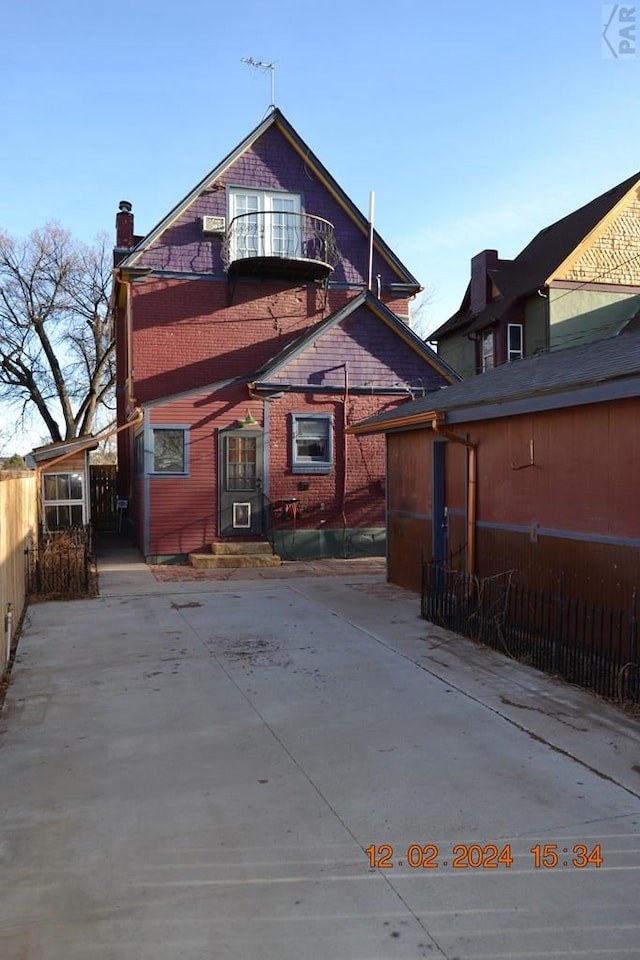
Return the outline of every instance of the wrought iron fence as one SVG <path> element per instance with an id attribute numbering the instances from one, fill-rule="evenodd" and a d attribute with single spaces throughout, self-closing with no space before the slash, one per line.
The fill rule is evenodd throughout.
<path id="1" fill-rule="evenodd" d="M 91 526 L 67 528 L 56 531 L 43 531 L 37 543 L 27 552 L 27 571 L 28 591 L 31 598 L 68 598 L 94 595 L 97 591 L 97 582 Z"/>
<path id="2" fill-rule="evenodd" d="M 613 608 L 582 598 L 566 595 L 563 576 L 559 576 L 555 593 L 530 589 L 515 584 L 512 571 L 483 579 L 452 570 L 441 563 L 430 561 L 422 564 L 421 617 L 507 654 L 538 669 L 595 692 L 607 699 L 640 703 L 640 669 L 638 657 L 637 589 L 633 590 L 626 608 Z"/>

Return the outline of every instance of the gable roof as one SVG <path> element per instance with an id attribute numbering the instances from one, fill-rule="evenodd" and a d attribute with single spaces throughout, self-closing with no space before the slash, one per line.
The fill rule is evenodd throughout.
<path id="1" fill-rule="evenodd" d="M 463 328 L 473 332 L 489 324 L 508 309 L 519 298 L 534 292 L 549 281 L 553 274 L 572 253 L 640 182 L 640 171 L 577 210 L 541 230 L 517 256 L 514 260 L 498 260 L 498 269 L 489 271 L 489 275 L 500 292 L 501 297 L 487 304 L 486 308 L 478 314 L 473 314 L 470 309 L 470 286 L 468 286 L 460 308 L 430 336 L 429 340 L 437 340 L 446 335 Z"/>
<path id="2" fill-rule="evenodd" d="M 387 430 L 429 422 L 436 415 L 444 415 L 445 422 L 469 422 L 548 408 L 598 402 L 615 397 L 640 396 L 640 329 L 630 329 L 611 338 L 511 362 L 428 395 L 420 399 L 361 422 L 350 430 L 356 433 L 383 432 Z"/>
<path id="3" fill-rule="evenodd" d="M 381 301 L 369 291 L 364 291 L 340 309 L 302 334 L 287 345 L 282 351 L 259 370 L 252 379 L 257 383 L 272 380 L 293 360 L 304 352 L 308 347 L 327 333 L 331 329 L 344 321 L 362 307 L 367 307 L 414 351 L 448 381 L 452 383 L 460 379 L 459 375 L 441 358 L 405 323 L 401 320 Z"/>
<path id="4" fill-rule="evenodd" d="M 209 189 L 238 158 L 272 127 L 276 127 L 314 172 L 359 229 L 367 236 L 369 231 L 369 222 L 359 210 L 295 130 L 279 109 L 274 107 L 263 121 L 259 124 L 157 224 L 118 265 L 124 269 L 135 267 L 141 255 L 158 240 L 165 230 L 175 222 L 203 192 Z M 422 288 L 419 282 L 408 270 L 374 229 L 374 247 L 399 277 L 399 282 L 407 287 L 406 293 L 419 292 Z"/>
<path id="5" fill-rule="evenodd" d="M 365 291 L 349 301 L 346 305 L 328 317 L 311 326 L 288 342 L 277 354 L 265 360 L 260 367 L 231 376 L 154 399 L 143 403 L 144 407 L 161 406 L 177 399 L 207 393 L 214 393 L 220 390 L 245 385 L 252 389 L 273 386 L 276 377 L 290 363 L 311 347 L 320 339 L 341 323 L 353 316 L 360 308 L 365 307 L 397 335 L 424 361 L 428 364 L 444 379 L 452 383 L 459 382 L 460 376 L 441 358 L 410 328 L 369 291 Z M 405 389 L 397 391 L 404 393 Z"/>

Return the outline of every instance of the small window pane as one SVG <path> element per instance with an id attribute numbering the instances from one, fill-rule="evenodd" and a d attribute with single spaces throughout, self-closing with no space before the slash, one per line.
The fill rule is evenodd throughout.
<path id="1" fill-rule="evenodd" d="M 494 338 L 493 331 L 489 330 L 483 334 L 482 343 L 482 366 L 483 372 L 494 367 Z"/>
<path id="2" fill-rule="evenodd" d="M 257 437 L 227 437 L 227 490 L 234 491 L 252 491 L 256 489 L 257 485 L 256 458 L 257 444 Z"/>
<path id="3" fill-rule="evenodd" d="M 509 324 L 508 329 L 508 360 L 510 361 L 523 358 L 523 324 Z"/>
<path id="4" fill-rule="evenodd" d="M 69 488 L 69 495 L 68 499 L 75 500 L 83 500 L 83 490 L 82 475 L 77 473 L 68 475 L 67 481 Z"/>
<path id="5" fill-rule="evenodd" d="M 46 506 L 45 511 L 45 521 L 47 529 L 52 530 L 58 529 L 58 508 L 55 506 Z"/>
<path id="6" fill-rule="evenodd" d="M 57 492 L 57 475 L 53 474 L 44 474 L 44 499 L 47 501 L 54 501 L 60 499 Z"/>
<path id="7" fill-rule="evenodd" d="M 154 472 L 179 473 L 184 473 L 184 431 L 180 429 L 155 429 L 153 433 L 154 439 Z"/>

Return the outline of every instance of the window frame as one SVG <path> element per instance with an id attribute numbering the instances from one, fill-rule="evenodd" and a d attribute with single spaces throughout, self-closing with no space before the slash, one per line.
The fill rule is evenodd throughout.
<path id="1" fill-rule="evenodd" d="M 78 526 L 73 523 L 51 526 L 47 523 L 47 508 L 68 508 L 70 520 L 72 508 L 80 506 L 81 510 L 81 526 L 86 526 L 87 522 L 86 481 L 85 471 L 76 469 L 70 470 L 43 471 L 42 476 L 41 494 L 42 498 L 42 520 L 45 530 L 57 530 L 74 528 Z M 78 477 L 81 485 L 81 497 L 46 498 L 46 483 L 53 477 Z M 71 493 L 71 487 L 68 492 Z"/>
<path id="2" fill-rule="evenodd" d="M 507 326 L 507 341 L 506 345 L 507 349 L 507 361 L 511 362 L 525 358 L 524 357 L 524 325 L 521 323 L 509 323 Z M 512 330 L 519 330 L 520 345 L 519 349 L 512 349 L 511 344 L 511 334 Z"/>
<path id="3" fill-rule="evenodd" d="M 483 330 L 481 337 L 481 365 L 483 373 L 495 367 L 495 337 L 493 327 Z M 490 352 L 486 349 L 489 342 L 491 346 Z M 491 363 L 488 362 L 489 356 Z"/>
<path id="4" fill-rule="evenodd" d="M 291 413 L 291 469 L 293 474 L 327 474 L 332 471 L 334 464 L 334 432 L 333 415 L 329 413 Z M 324 427 L 323 432 L 326 454 L 324 459 L 300 456 L 297 445 L 298 437 L 298 424 L 305 421 L 311 421 L 322 423 Z"/>
<path id="5" fill-rule="evenodd" d="M 190 444 L 189 427 L 183 424 L 153 424 L 149 426 L 150 441 L 147 453 L 147 474 L 154 477 L 185 477 L 189 475 L 189 448 Z M 172 431 L 182 433 L 183 442 L 182 453 L 182 470 L 162 470 L 157 468 L 156 463 L 156 456 L 155 445 L 156 433 L 163 431 Z"/>
<path id="6" fill-rule="evenodd" d="M 247 259 L 258 257 L 276 257 L 280 259 L 299 258 L 302 254 L 303 240 L 299 217 L 303 210 L 301 194 L 265 188 L 264 189 L 238 185 L 228 187 L 227 208 L 229 226 L 238 217 L 246 216 L 252 213 L 257 217 L 255 238 L 252 234 L 246 238 L 242 246 L 234 235 L 232 243 L 231 256 L 232 260 Z M 237 211 L 239 197 L 248 197 L 255 198 L 257 202 L 257 209 L 240 215 Z M 290 211 L 280 211 L 273 208 L 275 202 L 292 199 L 294 208 Z M 293 245 L 286 238 L 287 231 L 293 229 Z M 286 223 L 288 214 L 296 218 L 292 225 Z M 277 226 L 284 232 L 279 238 L 274 231 Z M 277 223 L 277 214 L 281 215 L 283 222 Z M 264 228 L 261 234 L 260 226 L 262 217 Z M 248 239 L 253 241 L 250 249 Z M 284 243 L 281 249 L 279 243 Z"/>

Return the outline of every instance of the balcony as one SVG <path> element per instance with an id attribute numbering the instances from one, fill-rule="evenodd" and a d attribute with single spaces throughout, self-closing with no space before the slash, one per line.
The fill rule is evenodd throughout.
<path id="1" fill-rule="evenodd" d="M 299 281 L 326 280 L 332 272 L 339 259 L 339 252 L 335 244 L 334 227 L 329 221 L 314 215 L 285 211 L 260 211 L 241 214 L 233 219 L 229 225 L 224 241 L 222 251 L 223 260 L 230 277 L 245 276 Z"/>

